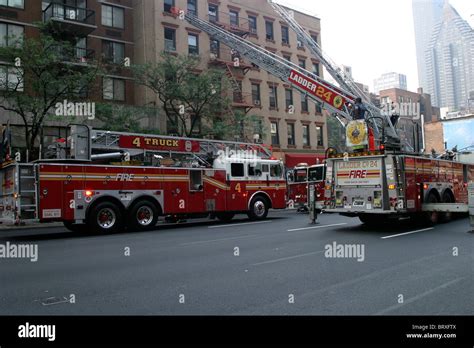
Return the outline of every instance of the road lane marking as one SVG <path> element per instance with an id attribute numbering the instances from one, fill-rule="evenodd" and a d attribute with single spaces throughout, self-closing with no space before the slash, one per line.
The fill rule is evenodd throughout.
<path id="1" fill-rule="evenodd" d="M 232 227 L 246 225 L 259 224 L 266 223 L 270 223 L 273 221 L 269 220 L 268 220 L 266 221 L 249 222 L 243 223 L 230 224 L 222 225 L 218 225 L 208 226 L 209 229 L 213 228 L 217 228 Z"/>
<path id="2" fill-rule="evenodd" d="M 288 230 L 284 232 L 277 232 L 270 234 L 265 233 L 264 235 L 254 233 L 250 234 L 226 238 L 221 238 L 217 239 L 207 240 L 196 241 L 178 244 L 181 246 L 186 246 L 203 244 L 208 243 L 226 241 L 246 238 L 248 239 L 267 238 L 271 237 L 284 235 L 288 235 L 288 231 L 304 232 L 308 229 L 297 229 L 293 230 Z M 346 225 L 346 223 L 342 224 L 326 225 L 311 227 L 309 228 L 318 228 L 329 227 L 333 226 Z M 244 225 L 242 224 L 235 224 L 238 225 Z M 228 226 L 227 224 L 222 226 Z M 267 221 L 270 222 L 272 221 Z"/>
<path id="3" fill-rule="evenodd" d="M 429 227 L 431 228 L 427 228 L 414 231 L 407 232 L 393 235 L 391 235 L 385 236 L 380 238 L 383 239 L 387 239 L 396 237 L 406 235 L 412 234 L 420 232 L 429 231 L 427 230 L 432 230 L 435 228 L 433 227 Z"/>
<path id="4" fill-rule="evenodd" d="M 429 290 L 416 296 L 409 299 L 400 304 L 393 305 L 385 309 L 374 314 L 375 315 L 380 315 L 385 314 L 393 310 L 400 308 L 405 305 L 408 304 L 412 303 L 437 291 L 448 287 L 468 277 L 461 277 L 445 283 L 435 288 Z"/>
<path id="5" fill-rule="evenodd" d="M 287 232 L 291 232 L 305 230 L 314 229 L 318 229 L 327 227 L 331 227 L 338 226 L 347 225 L 347 223 L 339 223 L 337 224 L 332 224 L 326 225 L 316 226 L 301 228 L 292 229 L 288 229 Z"/>
<path id="6" fill-rule="evenodd" d="M 276 259 L 262 262 L 252 264 L 252 266 L 275 263 L 277 262 L 289 260 L 306 256 L 313 255 L 325 252 L 323 251 L 317 251 L 315 252 L 307 253 L 293 256 Z"/>
<path id="7" fill-rule="evenodd" d="M 185 243 L 180 244 L 180 246 L 186 246 L 191 245 L 202 244 L 206 243 L 223 241 L 232 240 L 243 238 L 250 236 L 254 236 L 252 235 L 244 235 L 246 236 L 241 236 L 225 238 L 209 240 L 198 241 Z"/>

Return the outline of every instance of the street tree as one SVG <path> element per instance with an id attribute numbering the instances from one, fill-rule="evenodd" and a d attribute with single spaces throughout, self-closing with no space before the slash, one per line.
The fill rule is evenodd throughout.
<path id="1" fill-rule="evenodd" d="M 58 40 L 43 29 L 38 37 L 25 38 L 19 37 L 9 39 L 10 44 L 0 48 L 0 56 L 4 62 L 11 63 L 0 67 L 0 108 L 19 116 L 23 122 L 26 148 L 32 157 L 34 157 L 36 141 L 41 132 L 41 128 L 48 115 L 54 114 L 57 105 L 82 100 L 83 92 L 87 90 L 91 93 L 101 69 L 97 62 L 86 62 L 77 58 L 78 51 L 71 42 Z"/>
<path id="2" fill-rule="evenodd" d="M 200 70 L 200 60 L 198 56 L 178 55 L 163 53 L 159 61 L 140 65 L 134 65 L 133 70 L 137 83 L 150 89 L 155 93 L 162 105 L 167 121 L 169 133 L 176 133 L 181 136 L 193 136 L 206 135 L 210 131 L 215 137 L 227 137 L 229 134 L 223 134 L 220 129 L 217 133 L 217 128 L 224 124 L 232 124 L 233 114 L 230 110 L 230 101 L 228 94 L 230 83 L 223 70 L 217 69 Z"/>
<path id="3" fill-rule="evenodd" d="M 125 132 L 159 134 L 159 129 L 147 127 L 141 124 L 140 121 L 150 119 L 155 116 L 158 111 L 156 108 L 144 106 L 134 106 L 118 104 L 102 103 L 98 103 L 96 106 L 96 120 L 102 123 L 101 128 L 112 131 Z"/>

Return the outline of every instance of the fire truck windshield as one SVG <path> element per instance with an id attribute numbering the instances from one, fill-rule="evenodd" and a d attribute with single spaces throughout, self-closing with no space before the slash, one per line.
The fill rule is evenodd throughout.
<path id="1" fill-rule="evenodd" d="M 323 180 L 324 172 L 324 166 L 319 166 L 317 167 L 309 168 L 308 179 L 308 181 L 321 181 Z"/>
<path id="2" fill-rule="evenodd" d="M 306 168 L 304 169 L 295 169 L 294 174 L 294 181 L 297 182 L 306 182 L 307 178 L 307 170 Z"/>

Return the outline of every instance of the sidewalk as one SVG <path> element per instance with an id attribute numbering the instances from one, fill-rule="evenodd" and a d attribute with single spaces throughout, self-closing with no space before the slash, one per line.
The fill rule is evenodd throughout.
<path id="1" fill-rule="evenodd" d="M 63 223 L 62 222 L 40 223 L 37 221 L 27 221 L 22 224 L 18 225 L 17 225 L 10 223 L 0 223 L 0 231 L 9 230 L 18 230 L 31 229 L 48 228 L 63 227 Z"/>

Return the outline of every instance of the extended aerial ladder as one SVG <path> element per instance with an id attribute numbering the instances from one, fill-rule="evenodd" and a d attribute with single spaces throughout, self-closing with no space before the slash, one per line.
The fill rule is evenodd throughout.
<path id="1" fill-rule="evenodd" d="M 175 8 L 174 13 L 179 18 L 187 21 L 197 28 L 205 32 L 218 41 L 240 53 L 240 55 L 252 63 L 289 84 L 315 101 L 322 104 L 326 109 L 339 115 L 348 120 L 352 119 L 349 108 L 349 106 L 355 102 L 357 96 L 326 81 L 318 76 L 283 58 L 265 49 L 250 41 L 236 35 L 210 22 L 201 19 L 191 13 Z"/>
<path id="2" fill-rule="evenodd" d="M 342 88 L 359 97 L 362 99 L 369 112 L 368 122 L 371 124 L 375 132 L 379 135 L 381 126 L 386 128 L 385 134 L 389 141 L 396 147 L 400 140 L 391 119 L 389 115 L 382 113 L 378 107 L 373 104 L 370 98 L 355 82 L 352 78 L 344 73 L 323 51 L 320 46 L 311 36 L 294 18 L 294 14 L 272 0 L 267 0 L 274 10 L 292 29 L 296 34 L 298 39 L 302 45 L 307 47 L 314 56 L 321 62 L 328 72 Z"/>
<path id="3" fill-rule="evenodd" d="M 330 83 L 313 73 L 265 49 L 250 41 L 236 35 L 210 22 L 199 18 L 193 14 L 174 7 L 173 12 L 180 20 L 185 20 L 197 28 L 207 33 L 211 37 L 238 52 L 243 57 L 260 68 L 279 78 L 307 96 L 314 101 L 321 104 L 327 110 L 342 117 L 347 122 L 352 120 L 350 108 L 355 102 L 357 95 L 340 87 Z M 380 134 L 377 123 L 373 119 L 368 122 L 372 122 L 378 141 L 382 141 L 382 134 Z M 396 134 L 392 125 L 393 133 L 396 139 Z"/>

